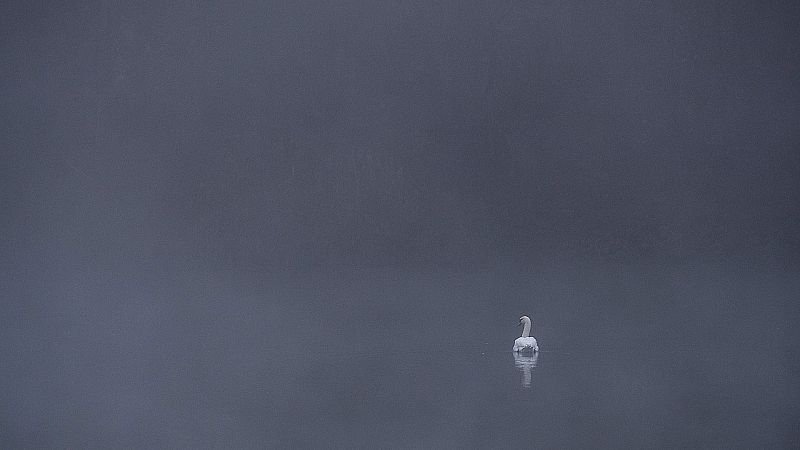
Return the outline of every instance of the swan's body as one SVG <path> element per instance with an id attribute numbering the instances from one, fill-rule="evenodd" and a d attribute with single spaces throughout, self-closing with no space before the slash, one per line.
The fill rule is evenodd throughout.
<path id="1" fill-rule="evenodd" d="M 534 352 L 538 352 L 538 345 L 536 339 L 533 337 L 521 337 L 516 339 L 514 344 L 513 351 L 518 352 L 528 349 L 532 350 Z"/>
<path id="2" fill-rule="evenodd" d="M 523 327 L 522 336 L 516 339 L 514 343 L 513 351 L 518 352 L 529 349 L 534 352 L 538 352 L 538 345 L 536 339 L 533 337 L 529 336 L 531 328 L 531 320 L 526 316 L 522 316 L 520 319 L 520 323 Z"/>

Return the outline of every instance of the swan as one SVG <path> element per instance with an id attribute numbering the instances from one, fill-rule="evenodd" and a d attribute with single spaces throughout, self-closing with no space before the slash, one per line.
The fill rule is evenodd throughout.
<path id="1" fill-rule="evenodd" d="M 524 327 L 523 328 L 522 336 L 516 339 L 514 343 L 513 352 L 519 352 L 528 349 L 532 350 L 534 352 L 538 352 L 538 346 L 535 338 L 529 336 L 531 327 L 531 322 L 530 318 L 526 316 L 522 316 L 519 320 L 519 325 Z"/>

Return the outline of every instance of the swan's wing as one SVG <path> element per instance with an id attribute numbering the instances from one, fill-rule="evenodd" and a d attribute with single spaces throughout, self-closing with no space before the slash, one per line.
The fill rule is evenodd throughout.
<path id="1" fill-rule="evenodd" d="M 521 337 L 516 339 L 514 345 L 513 350 L 518 351 L 529 348 L 534 351 L 538 351 L 538 345 L 536 339 L 532 337 Z"/>
<path id="2" fill-rule="evenodd" d="M 516 341 L 514 341 L 514 351 L 517 352 L 524 349 L 529 348 L 536 348 L 536 339 L 533 339 L 533 342 L 531 342 L 531 338 L 527 337 L 528 338 L 518 337 Z"/>

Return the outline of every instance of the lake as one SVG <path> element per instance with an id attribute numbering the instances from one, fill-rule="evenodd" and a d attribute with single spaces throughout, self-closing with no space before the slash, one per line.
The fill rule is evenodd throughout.
<path id="1" fill-rule="evenodd" d="M 328 269 L 301 273 L 265 274 L 255 271 L 151 273 L 124 280 L 112 273 L 97 273 L 63 292 L 40 292 L 64 298 L 36 319 L 6 328 L 4 349 L 3 442 L 12 447 L 452 448 L 612 448 L 631 447 L 796 448 L 800 443 L 800 346 L 796 324 L 799 318 L 797 268 L 777 265 L 754 269 L 742 263 L 635 265 L 556 261 L 536 267 L 397 269 Z M 522 313 L 531 316 L 541 352 L 516 356 L 511 349 Z M 12 351 L 24 341 L 32 349 L 24 354 Z M 105 302 L 114 295 L 124 302 Z"/>

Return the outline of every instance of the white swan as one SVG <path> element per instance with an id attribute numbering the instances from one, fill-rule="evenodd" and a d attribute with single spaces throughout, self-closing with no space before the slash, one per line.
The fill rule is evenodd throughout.
<path id="1" fill-rule="evenodd" d="M 535 338 L 529 336 L 531 328 L 531 322 L 530 318 L 526 316 L 520 317 L 519 325 L 523 326 L 522 336 L 516 339 L 514 344 L 513 351 L 518 352 L 528 349 L 532 350 L 534 352 L 538 352 L 538 345 Z"/>

